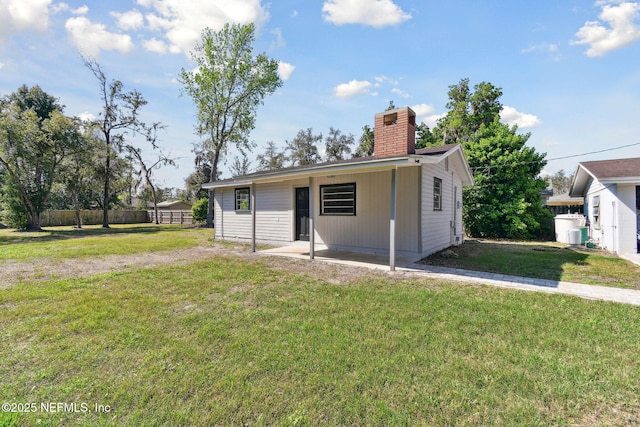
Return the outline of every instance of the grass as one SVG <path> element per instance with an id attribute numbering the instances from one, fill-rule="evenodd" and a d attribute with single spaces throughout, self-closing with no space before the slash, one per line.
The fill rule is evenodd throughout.
<path id="1" fill-rule="evenodd" d="M 565 244 L 554 242 L 523 242 L 491 241 L 476 239 L 469 239 L 461 246 L 437 253 L 420 262 L 427 264 L 527 277 L 636 289 L 640 289 L 640 267 L 605 251 L 592 249 L 569 247 Z"/>
<path id="2" fill-rule="evenodd" d="M 275 425 L 623 425 L 640 423 L 640 340 L 640 309 L 632 306 L 569 297 L 463 285 L 431 280 L 406 280 L 373 273 L 361 279 L 340 282 L 314 269 L 316 264 L 304 264 L 300 273 L 259 257 L 220 256 L 185 266 L 165 266 L 81 278 L 25 283 L 0 290 L 0 395 L 5 402 L 36 403 L 37 413 L 0 413 L 0 426 Z M 88 411 L 47 413 L 39 409 L 43 402 L 87 404 Z M 94 411 L 95 403 L 109 408 L 109 412 Z"/>
<path id="3" fill-rule="evenodd" d="M 100 226 L 87 226 L 81 230 L 68 227 L 52 227 L 43 232 L 18 232 L 11 230 L 0 230 L 0 260 L 29 260 L 33 258 L 48 258 L 57 259 L 82 258 L 106 255 L 126 255 L 138 253 L 162 251 L 192 247 L 201 244 L 211 237 L 213 232 L 209 229 L 192 228 L 176 225 L 168 225 L 141 224 L 137 225 L 112 225 L 110 229 L 105 229 Z"/>

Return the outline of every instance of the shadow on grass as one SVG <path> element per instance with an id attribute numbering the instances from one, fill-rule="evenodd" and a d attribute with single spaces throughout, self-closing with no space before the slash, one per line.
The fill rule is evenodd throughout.
<path id="1" fill-rule="evenodd" d="M 578 266 L 587 264 L 588 253 L 556 244 L 503 242 L 499 241 L 486 241 L 478 239 L 466 240 L 463 245 L 447 249 L 436 253 L 420 261 L 423 264 L 518 276 L 557 281 L 563 280 L 563 274 L 567 266 L 572 265 Z"/>
<path id="2" fill-rule="evenodd" d="M 192 226 L 144 224 L 115 224 L 108 228 L 104 228 L 100 226 L 86 226 L 80 229 L 69 227 L 61 227 L 45 228 L 40 232 L 25 232 L 13 230 L 0 230 L 0 245 L 40 242 L 46 242 L 67 240 L 77 238 L 123 234 L 154 234 L 160 232 L 179 232 Z"/>

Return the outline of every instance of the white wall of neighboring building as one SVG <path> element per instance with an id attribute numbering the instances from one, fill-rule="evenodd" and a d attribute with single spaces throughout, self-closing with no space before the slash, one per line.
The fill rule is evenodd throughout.
<path id="1" fill-rule="evenodd" d="M 637 226 L 636 203 L 636 185 L 614 184 L 603 184 L 595 179 L 589 186 L 586 195 L 586 213 L 589 219 L 591 236 L 601 248 L 617 253 L 637 253 L 637 242 L 636 238 Z M 599 196 L 599 206 L 593 205 Z M 596 219 L 598 210 L 600 219 Z"/>

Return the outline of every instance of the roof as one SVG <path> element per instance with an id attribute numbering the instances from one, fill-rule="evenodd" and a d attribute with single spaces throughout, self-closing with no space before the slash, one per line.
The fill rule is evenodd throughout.
<path id="1" fill-rule="evenodd" d="M 588 184 L 593 180 L 597 180 L 605 184 L 610 183 L 636 183 L 640 184 L 640 158 L 627 158 L 623 159 L 619 159 L 595 161 L 583 162 L 579 163 L 577 170 L 574 176 L 569 194 L 572 196 L 583 196 Z"/>
<path id="2" fill-rule="evenodd" d="M 160 202 L 156 205 L 159 207 L 170 207 L 178 204 L 182 204 L 191 205 L 190 203 L 179 200 L 175 200 L 173 201 L 168 201 Z"/>
<path id="3" fill-rule="evenodd" d="M 203 184 L 202 188 L 208 189 L 246 185 L 259 182 L 276 182 L 288 179 L 336 174 L 370 172 L 388 170 L 399 167 L 417 166 L 422 163 L 438 163 L 445 158 L 458 153 L 466 171 L 466 176 L 462 177 L 463 185 L 473 185 L 473 178 L 465 156 L 460 144 L 449 144 L 416 150 L 415 154 L 383 158 L 377 158 L 373 156 L 341 160 L 316 164 L 291 167 L 267 171 L 262 171 L 232 178 Z"/>
<path id="4" fill-rule="evenodd" d="M 559 195 L 555 195 L 550 197 L 547 201 L 547 206 L 578 206 L 584 204 L 584 199 L 581 197 L 570 197 L 569 194 L 561 194 Z"/>

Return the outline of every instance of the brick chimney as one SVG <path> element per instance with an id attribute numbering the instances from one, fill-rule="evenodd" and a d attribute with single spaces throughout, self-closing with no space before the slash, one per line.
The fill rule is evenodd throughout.
<path id="1" fill-rule="evenodd" d="M 415 153 L 415 146 L 416 116 L 415 112 L 409 107 L 404 107 L 392 110 L 376 114 L 374 128 L 374 157 L 379 158 L 402 156 Z"/>

